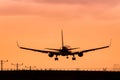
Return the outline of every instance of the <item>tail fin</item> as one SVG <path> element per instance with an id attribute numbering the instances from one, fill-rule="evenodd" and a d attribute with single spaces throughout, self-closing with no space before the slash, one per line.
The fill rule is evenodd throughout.
<path id="1" fill-rule="evenodd" d="M 63 35 L 63 30 L 61 30 L 61 34 L 62 40 L 62 47 L 64 47 Z"/>

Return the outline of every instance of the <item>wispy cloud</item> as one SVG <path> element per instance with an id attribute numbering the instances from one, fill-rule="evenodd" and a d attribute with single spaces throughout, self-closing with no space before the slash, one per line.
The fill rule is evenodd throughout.
<path id="1" fill-rule="evenodd" d="M 104 18 L 109 19 L 116 18 L 120 18 L 119 14 L 120 12 L 120 1 L 118 0 L 5 0 L 5 2 L 1 3 L 0 4 L 0 15 L 38 15 L 52 17 L 66 17 L 70 18 L 79 17 L 84 17 L 88 16 L 96 18 L 102 18 L 100 19 Z"/>
<path id="2" fill-rule="evenodd" d="M 30 3 L 30 1 L 38 3 L 46 3 L 59 4 L 102 4 L 111 5 L 115 5 L 119 3 L 120 1 L 120 0 L 16 0 L 19 1 L 29 1 Z"/>

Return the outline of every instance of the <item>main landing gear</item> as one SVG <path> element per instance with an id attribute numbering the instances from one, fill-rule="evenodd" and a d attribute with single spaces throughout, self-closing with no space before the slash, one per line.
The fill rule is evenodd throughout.
<path id="1" fill-rule="evenodd" d="M 57 61 L 59 60 L 57 56 L 54 58 L 56 62 Z M 72 60 L 76 60 L 75 56 L 73 54 Z M 66 59 L 70 58 L 68 57 L 67 55 Z"/>

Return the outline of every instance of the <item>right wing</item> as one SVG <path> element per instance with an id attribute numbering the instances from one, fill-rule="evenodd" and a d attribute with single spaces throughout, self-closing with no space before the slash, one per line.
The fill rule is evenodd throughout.
<path id="1" fill-rule="evenodd" d="M 90 49 L 81 51 L 82 53 L 87 52 L 98 50 L 106 48 L 109 48 L 111 45 L 111 41 L 110 39 L 110 44 L 107 46 L 105 46 L 97 48 Z"/>
<path id="2" fill-rule="evenodd" d="M 111 46 L 102 46 L 104 47 L 95 48 L 91 49 L 83 50 L 79 52 L 75 52 L 72 54 L 77 54 L 84 53 L 92 51 L 98 50 L 106 48 L 109 48 Z"/>
<path id="3" fill-rule="evenodd" d="M 81 51 L 82 53 L 87 52 L 98 50 L 110 47 L 108 46 L 104 46 L 102 47 L 96 48 L 85 50 Z"/>
<path id="4" fill-rule="evenodd" d="M 85 53 L 88 52 L 98 50 L 106 48 L 109 48 L 111 45 L 111 41 L 110 39 L 110 44 L 109 45 L 96 48 L 89 49 L 80 51 L 81 52 L 74 52 L 73 54 Z"/>
<path id="5" fill-rule="evenodd" d="M 17 45 L 20 49 L 23 49 L 32 51 L 45 53 L 51 53 L 58 54 L 58 52 L 49 51 L 43 50 L 41 50 L 29 48 L 19 46 L 18 42 Z"/>

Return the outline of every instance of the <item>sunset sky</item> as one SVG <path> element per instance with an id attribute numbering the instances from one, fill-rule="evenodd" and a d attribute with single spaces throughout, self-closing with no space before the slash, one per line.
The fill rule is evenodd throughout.
<path id="1" fill-rule="evenodd" d="M 115 64 L 120 64 L 120 0 L 0 0 L 0 60 L 9 60 L 9 62 L 4 64 L 5 68 L 15 68 L 15 66 L 12 66 L 11 63 L 21 63 L 25 64 L 20 68 L 24 68 L 24 66 L 37 66 L 37 68 L 43 68 L 41 69 L 48 68 L 64 68 L 68 69 L 73 68 L 105 68 L 103 67 L 112 68 L 114 63 Z M 35 52 L 24 50 L 19 49 L 16 44 L 17 40 L 21 46 L 33 48 L 38 49 L 45 50 L 47 50 L 43 48 L 58 48 L 58 50 L 61 46 L 61 29 L 63 29 L 64 33 L 64 39 L 65 45 L 69 45 L 72 47 L 79 47 L 81 48 L 76 51 L 82 51 L 80 50 L 88 49 L 109 45 L 110 39 L 112 39 L 112 44 L 110 48 L 105 49 L 87 53 L 85 53 L 83 57 L 78 57 L 76 54 L 76 61 L 72 61 L 72 57 L 71 55 L 67 61 L 66 57 L 61 56 L 59 57 L 59 61 L 54 61 L 54 58 L 49 58 L 47 54 L 43 54 L 38 52 Z"/>

